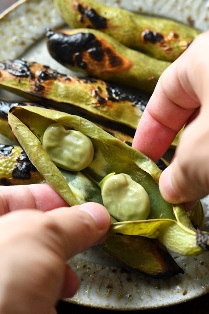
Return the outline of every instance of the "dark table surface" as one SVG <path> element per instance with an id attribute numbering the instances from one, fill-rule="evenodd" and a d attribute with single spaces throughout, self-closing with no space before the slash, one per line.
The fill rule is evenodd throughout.
<path id="1" fill-rule="evenodd" d="M 189 314 L 209 314 L 209 295 L 206 295 L 195 299 L 178 305 L 157 309 L 152 310 L 130 311 L 126 311 L 127 314 L 135 312 L 135 313 L 146 314 L 163 314 L 167 313 L 172 314 L 182 314 L 180 313 Z M 57 304 L 57 310 L 58 314 L 71 314 L 69 313 L 78 314 L 102 314 L 109 313 L 109 310 L 99 309 L 90 308 L 62 301 Z M 17 1 L 15 0 L 0 0 L 0 13 L 6 9 Z M 120 313 L 117 311 L 111 311 L 111 313 Z"/>

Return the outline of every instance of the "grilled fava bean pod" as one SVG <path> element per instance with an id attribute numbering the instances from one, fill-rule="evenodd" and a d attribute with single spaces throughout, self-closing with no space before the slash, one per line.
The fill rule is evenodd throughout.
<path id="1" fill-rule="evenodd" d="M 26 98 L 34 101 L 34 97 L 45 107 L 55 108 L 61 111 L 79 115 L 86 117 L 91 120 L 100 125 L 109 132 L 114 134 L 123 141 L 131 142 L 130 137 L 133 137 L 135 130 L 146 106 L 150 96 L 144 93 L 136 93 L 108 83 L 102 80 L 89 78 L 83 79 L 62 74 L 44 65 L 33 62 L 28 62 L 21 59 L 0 62 L 0 86 L 8 89 L 19 94 L 23 93 Z M 5 132 L 9 133 L 8 127 L 5 122 L 5 109 L 8 112 L 9 103 L 4 102 L 0 102 L 0 133 L 4 135 Z M 178 140 L 178 134 L 171 146 L 176 147 Z"/>
<path id="2" fill-rule="evenodd" d="M 117 83 L 136 88 L 143 91 L 151 93 L 154 89 L 159 78 L 162 73 L 170 64 L 169 62 L 157 60 L 137 51 L 131 49 L 121 44 L 113 38 L 106 34 L 97 30 L 81 28 L 81 29 L 64 30 L 57 32 L 50 30 L 48 30 L 46 34 L 48 51 L 54 59 L 66 67 L 105 80 L 112 82 Z"/>
<path id="3" fill-rule="evenodd" d="M 16 145 L 15 146 L 11 145 L 0 145 L 0 185 L 19 185 L 26 184 L 41 183 L 45 181 L 43 177 L 36 169 L 29 159 L 25 152 L 22 149 L 22 148 Z"/>
<path id="4" fill-rule="evenodd" d="M 9 115 L 9 122 L 16 137 L 32 162 L 48 183 L 50 183 L 70 205 L 79 204 L 91 200 L 93 194 L 95 200 L 103 204 L 99 182 L 109 174 L 114 173 L 118 174 L 123 173 L 129 175 L 132 179 L 143 187 L 148 195 L 150 203 L 150 211 L 148 219 L 129 221 L 129 214 L 127 211 L 127 220 L 122 222 L 116 222 L 112 224 L 111 232 L 123 234 L 131 236 L 140 236 L 153 239 L 157 239 L 169 249 L 177 253 L 184 255 L 196 255 L 202 253 L 207 245 L 205 245 L 208 233 L 195 230 L 187 214 L 184 210 L 182 206 L 174 206 L 166 202 L 161 196 L 158 186 L 158 180 L 161 172 L 154 162 L 141 153 L 119 141 L 89 121 L 77 116 L 71 115 L 57 111 L 33 107 L 16 107 Z M 65 176 L 56 166 L 52 161 L 50 157 L 44 149 L 42 143 L 44 134 L 47 128 L 54 123 L 60 124 L 67 130 L 75 130 L 80 132 L 90 139 L 94 148 L 94 154 L 93 159 L 87 167 L 81 171 L 75 172 L 64 170 Z"/>
<path id="5" fill-rule="evenodd" d="M 99 30 L 111 36 L 124 45 L 128 47 L 145 53 L 155 58 L 172 62 L 187 48 L 200 31 L 175 21 L 162 18 L 143 15 L 138 14 L 119 8 L 108 6 L 97 1 L 93 0 L 54 0 L 62 16 L 70 27 L 75 28 L 91 28 Z"/>
<path id="6" fill-rule="evenodd" d="M 80 110 L 84 114 L 92 115 L 98 118 L 107 119 L 108 121 L 125 125 L 135 130 L 142 113 L 146 106 L 149 96 L 143 93 L 138 95 L 124 92 L 121 88 L 109 84 L 101 80 L 87 78 L 81 79 L 67 75 L 62 74 L 44 65 L 39 64 L 35 62 L 29 62 L 22 60 L 9 60 L 4 62 L 0 62 L 0 86 L 9 89 L 18 93 L 23 93 L 27 98 L 35 97 L 46 101 L 50 101 L 50 107 L 54 106 L 60 110 L 72 113 L 74 108 Z"/>

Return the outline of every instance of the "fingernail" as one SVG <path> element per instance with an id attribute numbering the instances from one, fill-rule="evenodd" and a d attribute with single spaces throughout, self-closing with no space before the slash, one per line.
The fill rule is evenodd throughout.
<path id="1" fill-rule="evenodd" d="M 80 210 L 82 210 L 88 213 L 94 220 L 98 228 L 99 229 L 101 230 L 108 229 L 110 224 L 110 216 L 108 212 L 105 207 L 99 204 L 93 203 L 94 202 L 91 202 L 87 203 L 80 205 Z"/>
<path id="2" fill-rule="evenodd" d="M 172 166 L 170 165 L 164 170 L 160 177 L 159 186 L 161 194 L 165 200 L 171 203 L 178 203 L 181 201 L 180 196 L 175 190 L 173 186 L 171 176 L 172 178 Z"/>

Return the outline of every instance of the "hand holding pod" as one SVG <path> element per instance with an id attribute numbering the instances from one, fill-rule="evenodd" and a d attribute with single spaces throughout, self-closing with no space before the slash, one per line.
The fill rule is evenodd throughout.
<path id="1" fill-rule="evenodd" d="M 201 232 L 196 231 L 182 206 L 174 206 L 168 203 L 161 197 L 158 186 L 158 180 L 161 172 L 157 166 L 149 158 L 132 148 L 124 144 L 107 133 L 89 121 L 82 118 L 57 111 L 33 107 L 18 107 L 9 114 L 9 122 L 15 135 L 22 146 L 37 169 L 45 178 L 63 197 L 70 205 L 79 204 L 96 198 L 98 202 L 102 203 L 101 192 L 99 182 L 106 176 L 111 173 L 126 173 L 135 181 L 143 186 L 149 196 L 150 204 L 150 213 L 148 219 L 144 220 L 129 221 L 127 212 L 127 221 L 112 223 L 111 232 L 132 236 L 140 236 L 153 239 L 157 239 L 168 248 L 183 255 L 195 255 L 203 252 L 203 248 L 207 247 L 208 234 L 204 232 L 204 242 Z M 47 127 L 54 123 L 58 123 L 62 125 L 67 129 L 77 130 L 90 138 L 94 147 L 94 156 L 92 162 L 83 170 L 77 173 L 70 171 L 60 171 L 53 162 L 42 146 L 42 138 Z"/>
<path id="2" fill-rule="evenodd" d="M 17 107 L 9 115 L 9 120 L 15 135 L 26 150 L 37 169 L 44 175 L 46 179 L 71 205 L 91 201 L 102 203 L 101 191 L 99 185 L 96 180 L 100 180 L 102 176 L 97 173 L 101 171 L 105 173 L 109 171 L 106 167 L 111 166 L 110 159 L 114 159 L 114 155 L 109 156 L 108 144 L 112 143 L 113 147 L 120 145 L 114 138 L 81 117 L 71 116 L 67 114 L 45 109 L 36 108 L 28 107 Z M 169 278 L 177 274 L 183 271 L 176 263 L 164 247 L 156 240 L 152 240 L 141 237 L 132 237 L 116 235 L 112 234 L 105 243 L 103 247 L 105 251 L 129 266 L 155 278 Z M 75 172 L 58 169 L 50 159 L 44 150 L 39 139 L 41 139 L 47 127 L 52 122 L 62 123 L 66 127 L 70 125 L 72 128 L 83 132 L 90 137 L 94 145 L 97 157 L 94 156 L 94 163 L 97 170 L 93 171 L 87 168 L 83 171 Z M 123 161 L 122 165 L 118 164 L 118 168 L 126 166 Z M 171 214 L 170 210 L 170 205 L 165 211 Z M 102 154 L 108 159 L 106 163 Z M 146 157 L 142 155 L 142 160 L 145 158 L 146 163 Z M 156 175 L 159 170 L 156 166 Z M 100 150 L 100 142 L 103 147 Z M 31 130 L 27 127 L 30 125 Z"/>

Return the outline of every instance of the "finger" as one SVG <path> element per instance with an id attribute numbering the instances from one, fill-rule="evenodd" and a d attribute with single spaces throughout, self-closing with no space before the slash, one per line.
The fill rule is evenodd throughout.
<path id="1" fill-rule="evenodd" d="M 209 190 L 209 167 L 208 163 L 209 131 L 209 126 L 207 122 L 207 115 L 202 111 L 197 119 L 194 121 L 187 127 L 182 135 L 181 140 L 177 149 L 174 160 L 170 166 L 161 174 L 159 185 L 162 196 L 168 201 L 174 203 L 182 203 L 195 201 L 207 195 Z"/>
<path id="2" fill-rule="evenodd" d="M 159 159 L 168 148 L 178 132 L 194 112 L 199 106 L 199 102 L 193 94 L 193 93 L 188 94 L 179 81 L 179 69 L 178 61 L 173 63 L 162 75 L 152 95 L 139 123 L 133 142 L 133 147 L 142 152 L 154 160 Z M 182 103 L 182 99 L 186 99 L 186 101 Z"/>
<path id="3" fill-rule="evenodd" d="M 1 259 L 1 266 L 9 270 L 13 269 L 16 276 L 5 276 L 1 273 L 1 280 L 8 283 L 6 287 L 10 292 L 11 286 L 19 287 L 15 294 L 15 299 L 21 299 L 20 296 L 27 295 L 27 304 L 34 305 L 34 308 L 42 308 L 44 303 L 36 304 L 37 291 L 39 291 L 38 295 L 41 300 L 47 299 L 51 308 L 54 303 L 55 298 L 60 297 L 61 291 L 69 296 L 75 292 L 78 286 L 78 282 L 75 274 L 70 269 L 66 270 L 66 261 L 74 255 L 91 247 L 103 239 L 108 230 L 110 223 L 110 217 L 106 209 L 101 205 L 94 203 L 87 203 L 79 206 L 68 207 L 57 209 L 44 213 L 40 211 L 32 210 L 18 210 L 3 216 L 0 220 L 1 230 L 4 237 L 1 237 L 1 251 L 5 253 Z M 66 287 L 68 283 L 72 287 Z M 31 287 L 31 289 L 25 289 L 25 287 Z M 26 277 L 24 274 L 30 274 Z M 64 278 L 66 275 L 66 282 Z"/>
<path id="4" fill-rule="evenodd" d="M 58 193 L 55 192 L 52 187 L 47 184 L 32 184 L 34 185 L 14 186 L 9 186 L 11 187 L 3 186 L 0 187 L 0 215 L 16 210 L 25 208 L 30 209 L 38 209 L 43 211 L 47 211 L 58 207 L 67 206 L 67 204 Z"/>
<path id="5" fill-rule="evenodd" d="M 208 57 L 209 45 L 209 31 L 198 36 L 194 42 L 190 46 L 173 64 L 166 69 L 160 78 L 146 109 L 141 118 L 133 142 L 133 147 L 144 153 L 154 160 L 159 159 L 167 149 L 180 129 L 191 120 L 200 105 L 207 104 L 208 94 L 208 90 L 207 83 L 209 79 L 209 71 L 205 71 L 209 63 Z M 199 56 L 199 52 L 202 46 L 201 59 Z"/>
<path id="6" fill-rule="evenodd" d="M 197 182 L 190 179 L 190 176 L 185 175 L 180 169 L 178 164 L 173 164 L 165 169 L 160 178 L 159 185 L 160 191 L 162 195 L 165 200 L 171 203 L 177 204 L 184 203 L 188 203 L 187 208 L 191 209 L 196 202 L 198 200 L 202 198 L 208 194 L 208 186 L 207 188 L 201 184 L 197 184 Z"/>
<path id="7" fill-rule="evenodd" d="M 109 228 L 110 222 L 110 216 L 106 209 L 102 205 L 94 203 L 85 203 L 85 204 L 77 206 L 70 208 L 62 208 L 55 210 L 47 212 L 46 214 L 50 220 L 48 225 L 50 229 L 49 231 L 53 230 L 54 235 L 56 239 L 53 243 L 58 245 L 57 249 L 61 248 L 63 253 L 66 255 L 65 258 L 66 260 L 76 254 L 85 250 L 95 244 L 104 239 L 104 235 L 106 234 Z"/>

